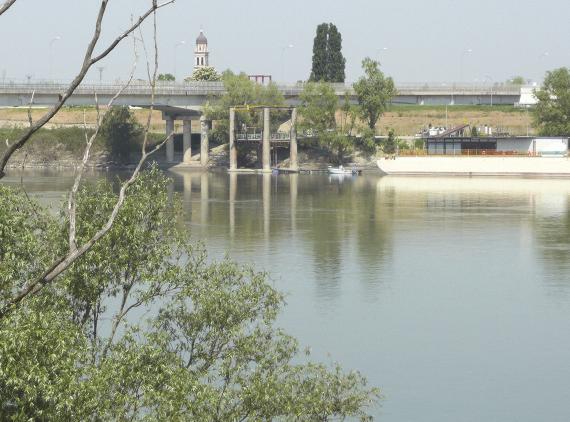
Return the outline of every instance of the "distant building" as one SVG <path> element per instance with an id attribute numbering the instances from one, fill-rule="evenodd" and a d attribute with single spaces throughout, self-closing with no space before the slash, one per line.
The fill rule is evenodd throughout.
<path id="1" fill-rule="evenodd" d="M 505 136 L 497 135 L 492 137 L 492 130 L 487 130 L 488 135 L 476 136 L 466 136 L 465 132 L 469 125 L 462 125 L 434 136 L 428 135 L 424 137 L 425 147 L 428 155 L 514 155 L 562 157 L 568 156 L 569 148 L 569 141 L 567 137 L 542 137 L 520 136 Z"/>
<path id="2" fill-rule="evenodd" d="M 195 56 L 194 63 L 194 68 L 195 70 L 200 68 L 209 67 L 209 57 L 208 42 L 202 30 L 200 30 L 200 33 L 196 40 L 196 47 L 194 52 Z"/>

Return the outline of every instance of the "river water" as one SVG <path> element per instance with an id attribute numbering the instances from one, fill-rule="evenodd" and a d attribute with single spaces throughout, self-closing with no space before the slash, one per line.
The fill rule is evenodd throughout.
<path id="1" fill-rule="evenodd" d="M 518 421 L 567 422 L 570 418 L 570 181 L 561 180 L 469 178 L 412 178 L 370 175 L 340 178 L 323 175 L 229 175 L 225 173 L 169 173 L 183 200 L 188 227 L 195 238 L 203 240 L 214 257 L 228 254 L 240 261 L 269 272 L 276 286 L 287 293 L 288 304 L 278 322 L 305 345 L 310 345 L 315 359 L 340 362 L 346 368 L 358 369 L 367 376 L 371 384 L 381 387 L 385 398 L 374 413 L 381 421 Z M 71 184 L 70 173 L 30 172 L 23 177 L 28 191 L 48 204 L 59 199 Z M 19 183 L 19 175 L 13 174 L 6 183 Z M 92 179 L 109 175 L 91 174 Z"/>

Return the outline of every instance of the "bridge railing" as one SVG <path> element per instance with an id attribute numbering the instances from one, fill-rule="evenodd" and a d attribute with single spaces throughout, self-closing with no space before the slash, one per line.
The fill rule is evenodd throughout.
<path id="1" fill-rule="evenodd" d="M 396 87 L 400 95 L 427 95 L 431 94 L 442 95 L 521 95 L 521 85 L 491 85 L 487 84 L 443 83 L 398 83 Z M 155 91 L 157 95 L 174 95 L 179 96 L 196 95 L 215 96 L 222 95 L 226 92 L 223 82 L 157 82 Z M 18 94 L 35 92 L 39 94 L 60 94 L 67 89 L 68 83 L 61 81 L 42 81 L 2 80 L 0 84 L 0 93 L 9 94 Z M 81 84 L 76 91 L 77 94 L 88 95 L 95 93 L 106 95 L 113 95 L 123 87 L 123 82 L 117 81 L 109 83 L 86 82 Z M 150 95 L 151 87 L 148 81 L 137 80 L 132 82 L 124 91 L 124 95 Z M 305 82 L 289 85 L 277 85 L 280 92 L 287 97 L 300 95 L 305 87 Z M 331 84 L 336 93 L 341 96 L 347 93 L 354 96 L 354 92 L 350 84 Z"/>

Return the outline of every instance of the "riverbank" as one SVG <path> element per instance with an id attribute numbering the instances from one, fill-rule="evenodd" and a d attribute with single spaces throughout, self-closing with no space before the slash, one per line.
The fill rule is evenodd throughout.
<path id="1" fill-rule="evenodd" d="M 534 134 L 532 126 L 532 115 L 525 109 L 502 105 L 494 106 L 464 106 L 458 105 L 446 106 L 392 105 L 381 118 L 376 129 L 382 134 L 387 134 L 387 128 L 393 128 L 397 136 L 414 136 L 420 129 L 430 126 L 446 126 L 451 127 L 469 123 L 476 126 L 488 125 L 494 128 L 502 128 L 509 131 L 513 135 L 521 135 Z M 83 127 L 84 120 L 90 128 L 95 121 L 97 113 L 94 107 L 64 107 L 45 127 L 50 128 Z M 18 108 L 0 108 L 0 128 L 24 127 L 28 125 L 28 110 L 24 107 Z M 151 132 L 164 133 L 164 122 L 160 112 L 156 111 L 151 115 Z M 146 125 L 149 110 L 141 109 L 132 109 L 133 116 L 141 125 Z M 45 108 L 33 108 L 31 112 L 34 121 L 38 120 L 45 112 Z M 192 131 L 196 133 L 200 131 L 199 122 L 194 122 Z M 181 133 L 181 122 L 177 122 L 176 131 Z"/>

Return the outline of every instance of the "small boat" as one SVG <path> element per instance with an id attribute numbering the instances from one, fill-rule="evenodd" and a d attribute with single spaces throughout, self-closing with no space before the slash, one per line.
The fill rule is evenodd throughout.
<path id="1" fill-rule="evenodd" d="M 340 174 L 344 175 L 349 174 L 357 174 L 357 171 L 353 169 L 354 170 L 344 168 L 342 165 L 338 167 L 336 167 L 328 166 L 328 170 L 329 174 Z"/>

